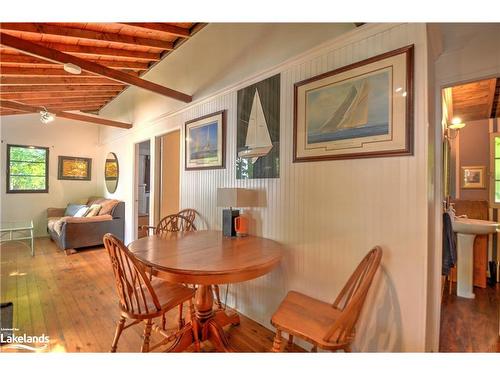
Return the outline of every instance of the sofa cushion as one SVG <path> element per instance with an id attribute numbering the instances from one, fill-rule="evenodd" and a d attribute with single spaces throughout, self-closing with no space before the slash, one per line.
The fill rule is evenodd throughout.
<path id="1" fill-rule="evenodd" d="M 68 204 L 64 213 L 64 216 L 73 216 L 83 207 L 87 207 L 86 205 L 82 204 L 71 203 L 69 204 Z"/>
<path id="2" fill-rule="evenodd" d="M 111 214 L 114 209 L 119 202 L 120 204 L 120 201 L 115 199 L 107 199 L 99 204 L 101 204 L 101 210 L 99 211 L 99 215 L 104 215 Z"/>
<path id="3" fill-rule="evenodd" d="M 99 204 L 92 204 L 89 208 L 84 217 L 91 217 L 99 215 L 99 211 L 101 210 L 101 205 Z"/>

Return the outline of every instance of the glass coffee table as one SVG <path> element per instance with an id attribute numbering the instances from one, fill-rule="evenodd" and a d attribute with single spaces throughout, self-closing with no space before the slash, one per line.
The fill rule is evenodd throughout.
<path id="1" fill-rule="evenodd" d="M 33 220 L 27 221 L 0 221 L 0 242 L 15 241 L 30 240 L 31 250 L 31 255 L 34 256 L 34 249 Z"/>

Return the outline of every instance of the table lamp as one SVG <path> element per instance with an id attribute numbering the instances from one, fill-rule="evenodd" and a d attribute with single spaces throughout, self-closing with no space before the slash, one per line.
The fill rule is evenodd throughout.
<path id="1" fill-rule="evenodd" d="M 223 209 L 222 228 L 223 226 L 223 236 L 232 237 L 236 236 L 235 223 L 235 218 L 239 216 L 239 209 L 233 209 L 233 207 L 251 207 L 255 205 L 256 201 L 256 192 L 255 190 L 240 188 L 217 188 L 217 206 L 222 207 L 229 207 L 229 209 Z"/>

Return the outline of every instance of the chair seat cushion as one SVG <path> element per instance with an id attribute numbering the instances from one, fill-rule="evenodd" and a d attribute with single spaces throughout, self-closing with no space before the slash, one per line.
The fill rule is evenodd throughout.
<path id="1" fill-rule="evenodd" d="M 282 330 L 290 333 L 324 348 L 329 348 L 333 345 L 323 340 L 328 330 L 339 316 L 341 312 L 337 309 L 333 308 L 331 304 L 316 299 L 295 291 L 290 291 L 282 302 L 278 309 L 273 316 L 271 321 L 274 326 Z"/>
<path id="2" fill-rule="evenodd" d="M 163 312 L 165 312 L 190 299 L 194 296 L 195 291 L 192 289 L 179 284 L 171 283 L 165 281 L 158 278 L 153 278 L 151 284 L 157 296 Z M 153 312 L 157 311 L 154 303 L 149 293 L 145 293 L 146 297 L 146 302 L 149 312 Z"/>

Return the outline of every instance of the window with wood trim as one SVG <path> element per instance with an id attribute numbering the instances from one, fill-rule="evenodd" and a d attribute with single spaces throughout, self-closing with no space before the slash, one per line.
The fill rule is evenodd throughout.
<path id="1" fill-rule="evenodd" d="M 491 182 L 490 189 L 490 206 L 500 208 L 500 133 L 490 133 L 490 168 L 491 172 L 490 177 Z"/>
<path id="2" fill-rule="evenodd" d="M 9 145 L 7 147 L 7 193 L 48 193 L 48 175 L 49 149 L 45 147 L 18 145 Z"/>

